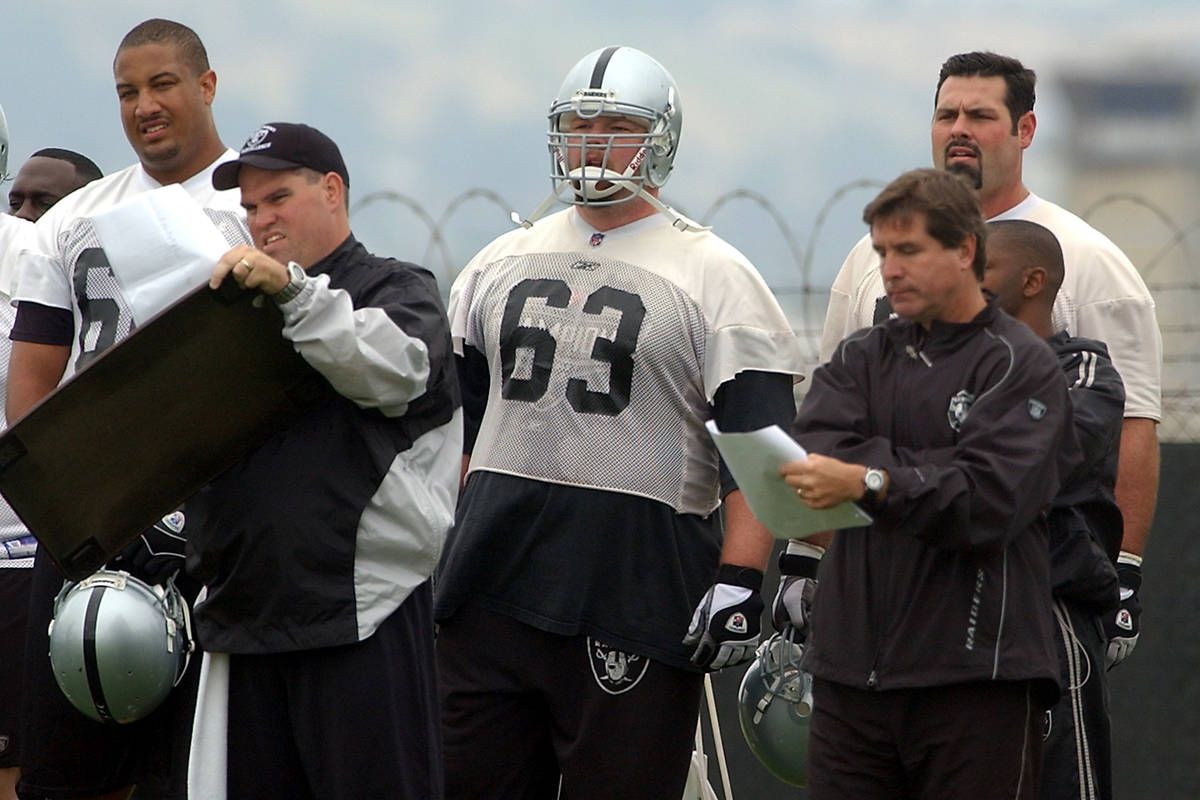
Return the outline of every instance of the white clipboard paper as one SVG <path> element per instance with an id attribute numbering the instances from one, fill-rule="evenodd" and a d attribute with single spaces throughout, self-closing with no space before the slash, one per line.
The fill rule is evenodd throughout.
<path id="1" fill-rule="evenodd" d="M 93 217 L 94 225 L 136 324 L 140 325 L 172 303 L 207 281 L 220 257 L 231 247 L 197 202 L 177 183 L 154 190 L 138 194 Z"/>
<path id="2" fill-rule="evenodd" d="M 785 463 L 807 459 L 807 454 L 803 447 L 776 425 L 745 433 L 722 433 L 711 419 L 705 424 L 708 430 L 756 518 L 778 539 L 802 539 L 822 531 L 864 526 L 871 522 L 871 517 L 850 501 L 830 509 L 813 510 L 804 504 L 784 481 L 779 468 Z"/>

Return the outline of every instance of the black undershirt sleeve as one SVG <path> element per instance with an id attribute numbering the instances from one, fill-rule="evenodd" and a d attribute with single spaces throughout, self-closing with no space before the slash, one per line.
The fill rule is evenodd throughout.
<path id="1" fill-rule="evenodd" d="M 464 431 L 464 454 L 471 454 L 478 435 L 481 421 L 486 408 L 489 388 L 489 375 L 486 357 L 478 350 L 471 346 L 463 344 L 464 355 L 455 358 L 459 378 L 463 409 Z"/>
<path id="2" fill-rule="evenodd" d="M 740 373 L 733 379 L 722 384 L 715 394 L 712 406 L 712 417 L 721 432 L 747 432 L 775 424 L 789 432 L 796 415 L 796 409 L 792 376 L 788 374 L 748 370 Z M 722 458 L 720 464 L 721 494 L 723 498 L 739 487 Z"/>
<path id="3" fill-rule="evenodd" d="M 74 318 L 70 310 L 49 306 L 27 301 L 20 301 L 17 306 L 17 312 L 14 324 L 9 334 L 10 340 L 52 345 L 71 346 L 74 334 Z"/>

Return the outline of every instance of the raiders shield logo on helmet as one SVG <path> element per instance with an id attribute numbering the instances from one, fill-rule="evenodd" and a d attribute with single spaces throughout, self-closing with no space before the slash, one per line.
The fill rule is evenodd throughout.
<path id="1" fill-rule="evenodd" d="M 967 417 L 971 406 L 975 400 L 974 396 L 965 390 L 961 390 L 952 397 L 948 407 L 947 414 L 948 421 L 951 427 L 955 431 L 959 431 L 963 423 Z"/>
<path id="2" fill-rule="evenodd" d="M 619 694 L 631 690 L 643 677 L 648 667 L 649 660 L 643 656 L 617 649 L 588 636 L 585 641 L 589 652 L 591 669 L 598 685 L 609 694 Z"/>

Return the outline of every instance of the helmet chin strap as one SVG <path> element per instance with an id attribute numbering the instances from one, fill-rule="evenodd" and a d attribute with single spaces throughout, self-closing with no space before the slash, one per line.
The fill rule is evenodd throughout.
<path id="1" fill-rule="evenodd" d="M 556 149 L 555 156 L 560 172 L 566 176 L 556 180 L 553 190 L 537 208 L 526 218 L 522 219 L 516 211 L 509 212 L 512 223 L 529 228 L 549 210 L 569 186 L 583 201 L 577 205 L 586 205 L 591 201 L 603 200 L 624 189 L 631 193 L 628 198 L 604 204 L 611 205 L 630 201 L 640 197 L 671 221 L 672 226 L 683 232 L 701 232 L 711 230 L 711 226 L 694 226 L 663 203 L 656 196 L 644 190 L 644 181 L 635 182 L 631 179 L 643 166 L 648 150 L 644 145 L 638 151 L 624 171 L 620 173 L 600 167 L 590 167 L 582 166 L 572 170 L 566 170 L 565 157 L 561 149 Z M 597 189 L 597 183 L 608 181 L 611 185 L 605 189 Z"/>
<path id="2" fill-rule="evenodd" d="M 628 180 L 633 176 L 627 173 L 619 173 L 600 167 L 581 167 L 570 171 L 567 177 L 572 186 L 579 186 L 574 192 L 586 200 L 601 200 L 610 197 L 621 189 L 620 182 Z M 609 182 L 609 187 L 605 189 L 598 188 L 600 182 Z"/>
<path id="3" fill-rule="evenodd" d="M 543 217 L 548 210 L 558 201 L 559 197 L 566 185 L 565 182 L 558 185 L 528 217 L 524 218 L 515 210 L 510 211 L 510 218 L 513 223 L 528 229 L 532 227 L 535 222 Z"/>
<path id="4" fill-rule="evenodd" d="M 693 225 L 659 200 L 656 196 L 645 191 L 641 186 L 628 181 L 615 182 L 632 192 L 633 196 L 629 200 L 639 197 L 648 203 L 671 221 L 672 226 L 683 232 L 702 232 L 711 230 L 711 226 L 699 226 Z"/>
<path id="5" fill-rule="evenodd" d="M 610 196 L 622 188 L 628 190 L 631 196 L 625 200 L 617 202 L 628 202 L 640 197 L 671 221 L 671 225 L 682 232 L 701 232 L 711 230 L 711 226 L 697 226 L 692 224 L 663 203 L 654 195 L 646 191 L 640 183 L 635 183 L 626 176 L 603 169 L 601 177 L 594 180 L 607 180 L 613 185 L 600 193 L 589 193 L 575 192 L 587 199 L 600 199 Z M 581 169 L 572 170 L 568 178 L 561 181 L 535 210 L 526 218 L 522 219 L 516 211 L 510 212 L 510 218 L 514 224 L 529 228 L 551 208 L 566 188 L 576 182 L 580 183 L 582 188 L 587 183 L 593 182 L 590 177 L 587 182 L 570 180 L 583 174 Z"/>

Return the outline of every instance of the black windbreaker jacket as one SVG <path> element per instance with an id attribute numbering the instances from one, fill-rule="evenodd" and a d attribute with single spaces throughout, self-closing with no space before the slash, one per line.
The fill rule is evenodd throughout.
<path id="1" fill-rule="evenodd" d="M 432 573 L 453 516 L 461 466 L 461 413 L 447 318 L 432 273 L 416 265 L 373 256 L 352 235 L 329 255 L 307 269 L 310 279 L 300 294 L 284 305 L 284 335 L 328 383 L 331 391 L 252 451 L 187 502 L 189 545 L 187 571 L 206 585 L 207 595 L 194 609 L 198 641 L 208 652 L 276 653 L 349 644 L 366 639 Z"/>
<path id="2" fill-rule="evenodd" d="M 1096 340 L 1070 336 L 1065 330 L 1048 339 L 1067 381 L 1072 407 L 1075 432 L 1082 451 L 1082 461 L 1066 478 L 1050 514 L 1051 581 L 1054 595 L 1101 613 L 1119 607 L 1119 582 L 1115 567 L 1123 534 L 1123 518 L 1114 496 L 1125 397 L 1123 383 L 1108 354 L 1105 344 Z"/>
<path id="3" fill-rule="evenodd" d="M 980 680 L 1033 680 L 1046 704 L 1056 697 L 1060 670 L 1053 645 L 1046 511 L 1064 477 L 1080 460 L 1065 380 L 1050 348 L 1024 325 L 1005 314 L 991 301 L 969 324 L 934 323 L 929 331 L 900 318 L 857 332 L 842 342 L 831 361 L 816 371 L 792 432 L 806 450 L 888 470 L 890 481 L 885 501 L 869 527 L 840 531 L 822 562 L 805 667 L 818 677 L 861 688 L 889 689 L 933 686 Z"/>

